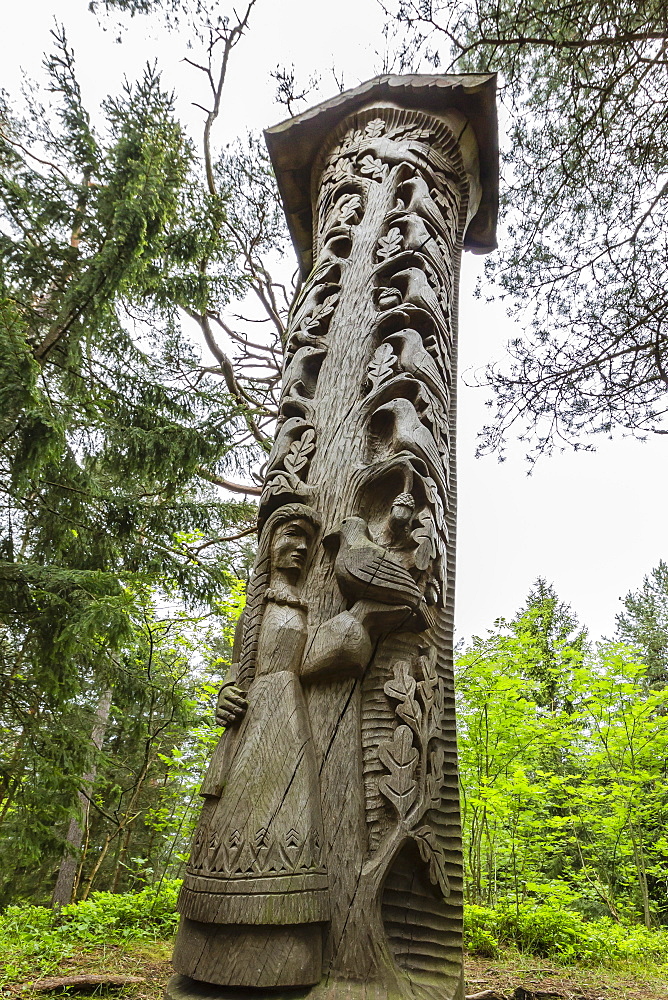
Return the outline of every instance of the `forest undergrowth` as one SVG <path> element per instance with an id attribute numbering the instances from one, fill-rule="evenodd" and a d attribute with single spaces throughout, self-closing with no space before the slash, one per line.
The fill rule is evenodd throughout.
<path id="1" fill-rule="evenodd" d="M 582 1000 L 631 1000 L 664 1000 L 668 995 L 668 931 L 648 931 L 637 925 L 617 925 L 607 920 L 586 920 L 573 912 L 552 905 L 513 907 L 467 907 L 465 925 L 467 996 L 491 990 L 500 998 L 578 998 Z M 0 918 L 0 996 L 33 995 L 43 981 L 92 976 L 115 981 L 58 989 L 71 997 L 98 995 L 125 997 L 134 1000 L 158 1000 L 171 973 L 170 958 L 176 921 L 175 904 L 179 880 L 165 880 L 160 886 L 133 893 L 94 892 L 88 900 L 64 907 L 60 910 L 24 904 L 8 907 Z M 120 979 L 134 979 L 123 987 Z"/>

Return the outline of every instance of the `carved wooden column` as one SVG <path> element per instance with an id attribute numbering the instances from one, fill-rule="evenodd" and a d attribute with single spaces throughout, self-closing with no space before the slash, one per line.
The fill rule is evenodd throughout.
<path id="1" fill-rule="evenodd" d="M 168 996 L 234 996 L 239 986 L 261 995 L 381 998 L 399 996 L 455 1000 L 463 995 L 461 942 L 462 876 L 452 659 L 455 511 L 455 391 L 458 275 L 462 245 L 481 253 L 494 248 L 497 166 L 494 77 L 381 77 L 268 131 L 267 139 L 305 279 L 291 312 L 279 425 L 261 500 L 259 551 L 238 644 L 235 686 L 220 694 L 230 720 L 201 789 L 206 798 L 180 900 L 181 922 Z"/>

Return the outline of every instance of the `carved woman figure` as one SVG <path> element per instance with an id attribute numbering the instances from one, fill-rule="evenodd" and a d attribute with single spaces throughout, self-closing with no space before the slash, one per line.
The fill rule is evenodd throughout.
<path id="1" fill-rule="evenodd" d="M 323 838 L 319 781 L 309 719 L 299 675 L 307 637 L 307 608 L 300 595 L 310 553 L 320 525 L 317 513 L 303 504 L 287 504 L 273 513 L 264 526 L 244 617 L 237 684 L 224 694 L 218 713 L 237 720 L 224 733 L 201 790 L 206 797 L 178 905 L 182 916 L 173 961 L 177 971 L 199 980 L 230 986 L 305 985 L 317 982 L 321 976 L 322 925 L 329 917 L 328 881 L 321 855 Z"/>

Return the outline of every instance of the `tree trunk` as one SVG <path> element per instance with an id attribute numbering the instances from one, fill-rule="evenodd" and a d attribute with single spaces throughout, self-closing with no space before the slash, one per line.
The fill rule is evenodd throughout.
<path id="1" fill-rule="evenodd" d="M 80 815 L 71 817 L 66 838 L 65 845 L 55 886 L 52 894 L 51 907 L 59 907 L 69 904 L 72 900 L 74 886 L 78 867 L 79 855 L 85 829 L 88 821 L 89 807 L 89 798 L 83 791 L 79 791 L 77 799 Z M 100 752 L 108 722 L 112 698 L 112 689 L 109 687 L 103 691 L 99 700 L 90 737 L 91 746 L 95 752 Z M 93 757 L 93 762 L 87 773 L 82 776 L 82 787 L 91 792 L 96 776 L 96 764 Z"/>

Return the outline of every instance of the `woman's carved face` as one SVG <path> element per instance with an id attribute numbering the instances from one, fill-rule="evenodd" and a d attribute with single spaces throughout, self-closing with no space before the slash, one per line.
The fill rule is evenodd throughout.
<path id="1" fill-rule="evenodd" d="M 271 547 L 271 563 L 273 569 L 291 572 L 299 576 L 305 567 L 309 546 L 313 538 L 314 529 L 306 520 L 292 520 L 279 525 L 273 535 Z"/>

